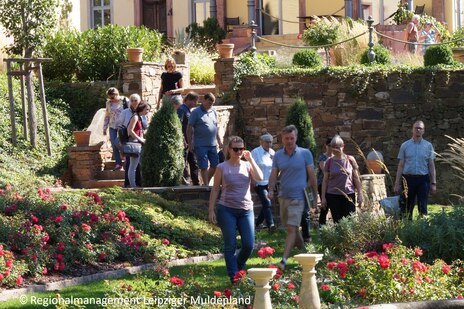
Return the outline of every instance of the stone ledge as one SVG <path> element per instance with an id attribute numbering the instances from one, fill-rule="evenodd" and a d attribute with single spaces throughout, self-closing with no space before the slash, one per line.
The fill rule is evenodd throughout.
<path id="1" fill-rule="evenodd" d="M 41 285 L 33 285 L 23 288 L 8 290 L 3 290 L 0 294 L 0 302 L 1 302 L 16 298 L 26 293 L 35 293 L 40 292 L 60 290 L 67 287 L 78 285 L 100 280 L 115 279 L 121 278 L 129 274 L 136 274 L 153 268 L 155 264 L 151 263 L 143 264 L 143 265 L 128 267 L 121 269 L 108 271 L 100 273 L 53 282 Z M 168 264 L 169 267 L 186 265 L 196 263 L 213 260 L 217 260 L 223 257 L 223 254 L 211 254 L 206 256 L 200 256 L 170 261 Z"/>

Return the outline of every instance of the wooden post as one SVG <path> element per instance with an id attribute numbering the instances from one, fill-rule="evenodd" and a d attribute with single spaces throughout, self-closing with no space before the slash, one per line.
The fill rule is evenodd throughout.
<path id="1" fill-rule="evenodd" d="M 27 109 L 25 91 L 25 84 L 24 75 L 20 75 L 19 78 L 20 78 L 21 92 L 21 98 L 22 106 L 23 112 L 22 110 L 23 118 L 23 135 L 25 140 L 28 140 L 28 128 Z M 20 70 L 24 72 L 24 65 L 22 62 L 20 65 Z"/>
<path id="2" fill-rule="evenodd" d="M 38 76 L 40 88 L 41 101 L 42 105 L 42 109 L 44 121 L 44 125 L 46 137 L 48 155 L 50 156 L 52 154 L 51 149 L 50 134 L 48 120 L 48 115 L 46 105 L 46 103 L 44 85 L 42 71 L 42 66 L 40 62 L 38 62 Z"/>
<path id="3" fill-rule="evenodd" d="M 13 88 L 12 82 L 11 67 L 11 63 L 12 62 L 8 61 L 6 62 L 7 66 L 8 84 L 9 97 L 10 109 L 10 116 L 12 133 L 11 136 L 13 145 L 16 146 L 17 142 L 15 115 L 14 105 Z"/>
<path id="4" fill-rule="evenodd" d="M 31 70 L 29 66 L 29 62 L 25 63 L 25 68 L 27 72 L 26 75 L 26 84 L 28 104 L 29 118 L 29 123 L 30 141 L 33 148 L 37 148 L 37 128 L 36 111 L 34 103 L 34 97 L 31 76 Z"/>

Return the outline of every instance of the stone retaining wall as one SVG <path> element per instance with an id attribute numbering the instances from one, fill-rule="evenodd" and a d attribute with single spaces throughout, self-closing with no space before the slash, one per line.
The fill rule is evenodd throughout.
<path id="1" fill-rule="evenodd" d="M 388 169 L 386 182 L 389 189 L 394 180 L 398 162 L 397 157 L 400 144 L 410 138 L 412 125 L 415 120 L 424 120 L 426 129 L 424 137 L 433 144 L 437 153 L 443 152 L 450 140 L 444 136 L 464 137 L 464 70 L 431 72 L 425 70 L 421 72 L 407 73 L 396 72 L 384 73 L 369 73 L 345 77 L 334 74 L 323 73 L 313 76 L 288 75 L 264 78 L 251 76 L 244 78 L 239 93 L 238 109 L 241 126 L 236 129 L 243 131 L 249 148 L 258 145 L 260 135 L 266 131 L 277 136 L 284 125 L 288 109 L 295 97 L 303 97 L 313 121 L 314 131 L 318 144 L 322 146 L 326 137 L 339 133 L 345 141 L 347 153 L 355 155 L 363 173 L 367 172 L 363 158 L 357 152 L 357 144 L 365 155 L 373 148 L 382 152 Z M 450 167 L 437 161 L 437 194 L 431 197 L 431 202 L 448 203 L 450 194 L 462 194 L 463 183 L 454 176 Z M 217 60 L 222 64 L 215 67 L 229 70 L 233 62 Z M 280 140 L 276 138 L 275 149 L 281 148 Z"/>

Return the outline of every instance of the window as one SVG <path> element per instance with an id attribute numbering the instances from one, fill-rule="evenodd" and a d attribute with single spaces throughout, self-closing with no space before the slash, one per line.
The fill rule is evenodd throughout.
<path id="1" fill-rule="evenodd" d="M 106 25 L 111 24 L 111 0 L 91 0 L 91 24 L 93 28 Z"/>
<path id="2" fill-rule="evenodd" d="M 203 21 L 209 18 L 210 16 L 210 0 L 192 0 L 192 23 L 196 22 L 201 26 L 203 25 Z"/>

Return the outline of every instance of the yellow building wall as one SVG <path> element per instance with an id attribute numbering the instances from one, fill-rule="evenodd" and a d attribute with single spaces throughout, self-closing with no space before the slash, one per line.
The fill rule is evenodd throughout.
<path id="1" fill-rule="evenodd" d="M 80 9 L 79 7 L 80 15 L 80 31 L 85 31 L 85 30 L 90 28 L 89 6 L 90 5 L 89 1 L 84 0 L 80 0 Z"/>
<path id="2" fill-rule="evenodd" d="M 345 10 L 341 8 L 345 5 L 344 0 L 335 0 L 325 1 L 321 0 L 317 1 L 311 0 L 306 0 L 306 8 L 307 16 L 316 15 L 331 15 L 333 14 L 338 15 L 345 16 Z"/>
<path id="3" fill-rule="evenodd" d="M 186 0 L 177 0 L 177 1 L 173 1 L 172 10 L 173 8 L 173 34 L 176 35 L 176 31 L 184 31 L 185 33 L 185 28 L 191 23 L 190 19 L 189 8 L 190 8 Z"/>
<path id="4" fill-rule="evenodd" d="M 115 24 L 125 26 L 134 25 L 134 0 L 114 0 L 112 3 L 112 23 Z M 80 0 L 80 30 L 83 31 L 91 28 L 90 9 L 90 4 L 88 0 Z"/>
<path id="5" fill-rule="evenodd" d="M 299 24 L 296 22 L 299 22 L 298 16 L 300 16 L 299 11 L 299 1 L 297 0 L 285 0 L 282 6 L 283 7 L 282 18 L 284 20 L 292 21 L 295 23 L 291 23 L 283 21 L 282 24 L 282 34 L 291 34 L 295 33 L 295 34 L 299 33 Z"/>
<path id="6" fill-rule="evenodd" d="M 249 23 L 248 18 L 248 12 L 247 1 L 229 0 L 226 4 L 226 16 L 231 18 L 239 16 L 239 20 L 240 24 L 246 23 L 245 24 Z"/>

